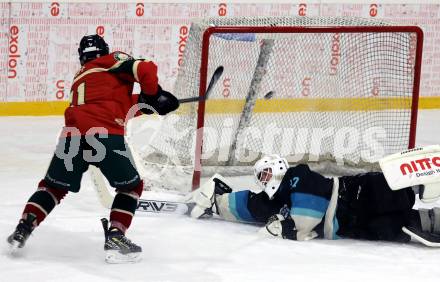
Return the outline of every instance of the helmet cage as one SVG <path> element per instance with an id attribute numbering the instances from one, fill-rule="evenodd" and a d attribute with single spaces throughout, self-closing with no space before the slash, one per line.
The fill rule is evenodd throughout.
<path id="1" fill-rule="evenodd" d="M 268 167 L 269 168 L 265 168 L 260 172 L 258 173 L 257 178 L 259 182 L 260 183 L 264 186 L 268 185 L 267 184 L 271 179 L 273 175 L 272 172 L 272 168 Z"/>
<path id="2" fill-rule="evenodd" d="M 285 158 L 281 158 L 279 155 L 270 155 L 264 157 L 255 163 L 254 168 L 254 173 L 255 179 L 259 187 L 263 189 L 268 195 L 271 200 L 274 195 L 278 190 L 285 173 L 289 167 L 287 160 Z M 270 171 L 270 177 L 268 176 Z"/>

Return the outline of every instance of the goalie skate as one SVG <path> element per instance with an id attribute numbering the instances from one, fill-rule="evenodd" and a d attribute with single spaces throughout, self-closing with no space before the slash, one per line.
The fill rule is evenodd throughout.
<path id="1" fill-rule="evenodd" d="M 142 248 L 129 240 L 121 231 L 116 228 L 112 228 L 108 229 L 108 220 L 104 218 L 101 219 L 105 234 L 105 242 L 104 246 L 105 254 L 105 261 L 110 264 L 133 263 L 139 262 L 141 260 L 141 256 Z"/>
<path id="2" fill-rule="evenodd" d="M 427 246 L 432 247 L 440 247 L 440 208 L 436 207 L 430 209 L 419 209 L 416 217 L 420 218 L 417 220 L 412 219 L 408 225 L 402 228 L 403 232 L 411 236 L 411 238 Z"/>
<path id="3" fill-rule="evenodd" d="M 405 233 L 411 236 L 411 238 L 418 242 L 419 242 L 429 247 L 433 247 L 437 248 L 440 247 L 440 235 L 426 232 L 424 232 L 413 227 L 403 227 L 402 230 Z"/>

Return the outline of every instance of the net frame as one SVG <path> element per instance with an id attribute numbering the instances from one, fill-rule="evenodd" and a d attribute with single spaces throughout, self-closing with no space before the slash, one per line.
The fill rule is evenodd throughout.
<path id="1" fill-rule="evenodd" d="M 367 25 L 363 26 L 217 26 L 209 27 L 203 32 L 200 68 L 200 73 L 199 96 L 204 97 L 205 91 L 207 86 L 210 42 L 213 35 L 225 33 L 229 34 L 250 33 L 254 33 L 269 34 L 274 33 L 278 34 L 289 33 L 360 33 L 366 32 L 371 33 L 392 33 L 399 32 L 416 34 L 417 38 L 414 67 L 414 83 L 413 87 L 408 148 L 413 148 L 415 144 L 417 121 L 418 98 L 419 96 L 423 41 L 423 32 L 418 26 L 400 26 Z M 201 161 L 203 140 L 203 129 L 205 121 L 205 115 L 206 103 L 205 99 L 201 99 L 198 104 L 197 117 L 197 126 L 195 146 L 193 179 L 192 180 L 192 188 L 196 189 L 200 184 L 202 165 Z"/>
<path id="2" fill-rule="evenodd" d="M 270 43 L 272 39 L 282 39 L 275 42 L 275 48 L 280 42 L 289 43 L 289 36 L 292 30 L 298 30 L 298 38 L 306 38 L 307 42 L 312 42 L 312 48 L 320 44 L 327 44 L 331 42 L 320 39 L 325 35 L 319 33 L 350 32 L 354 33 L 383 32 L 404 32 L 408 34 L 387 35 L 387 39 L 383 42 L 381 35 L 362 35 L 362 38 L 372 39 L 373 44 L 362 45 L 363 50 L 368 50 L 361 54 L 362 58 L 374 62 L 368 65 L 367 74 L 372 67 L 374 75 L 384 76 L 384 80 L 388 88 L 380 90 L 385 99 L 378 97 L 379 103 L 371 106 L 379 106 L 379 110 L 370 108 L 366 111 L 373 111 L 372 116 L 368 113 L 358 118 L 357 114 L 360 108 L 353 110 L 342 109 L 341 116 L 334 117 L 330 115 L 331 126 L 335 125 L 335 129 L 346 124 L 345 120 L 355 117 L 356 123 L 347 125 L 363 130 L 370 125 L 371 119 L 386 130 L 390 130 L 391 141 L 385 141 L 386 153 L 392 153 L 414 146 L 416 130 L 418 94 L 420 81 L 421 57 L 423 42 L 423 33 L 421 29 L 415 26 L 401 26 L 375 19 L 339 17 L 245 17 L 243 18 L 205 18 L 192 23 L 183 57 L 183 63 L 179 69 L 173 92 L 179 98 L 203 97 L 210 76 L 219 65 L 224 65 L 226 75 L 242 75 L 243 72 L 232 71 L 235 65 L 242 69 L 234 58 L 231 65 L 230 57 L 217 57 L 218 51 L 222 52 L 227 45 L 222 45 L 219 35 L 243 34 L 244 40 L 239 39 L 234 41 L 246 41 L 248 30 L 270 30 L 265 33 L 256 33 L 255 38 L 261 43 L 266 41 L 268 50 L 272 48 Z M 244 164 L 240 159 L 240 165 L 234 166 L 234 162 L 225 162 L 224 155 L 220 158 L 215 155 L 208 156 L 212 147 L 212 140 L 209 136 L 208 129 L 215 128 L 221 132 L 227 125 L 223 121 L 230 118 L 234 119 L 231 129 L 236 125 L 236 116 L 243 112 L 241 106 L 236 103 L 232 105 L 233 112 L 223 112 L 226 104 L 222 103 L 215 109 L 211 108 L 212 102 L 218 105 L 221 97 L 221 83 L 217 83 L 207 104 L 204 102 L 182 104 L 177 111 L 164 117 L 152 116 L 144 116 L 139 119 L 134 119 L 131 126 L 132 132 L 129 141 L 133 146 L 134 156 L 138 156 L 140 173 L 146 180 L 147 189 L 176 191 L 186 193 L 199 186 L 201 177 L 209 176 L 215 173 L 219 173 L 226 176 L 252 174 L 252 163 Z M 343 166 L 335 163 L 334 155 L 319 155 L 318 162 L 312 152 L 310 156 L 305 154 L 305 159 L 298 161 L 307 163 L 314 170 L 326 175 L 347 175 L 380 169 L 376 160 L 359 163 L 345 163 L 345 157 Z M 274 90 L 278 96 L 272 101 L 278 104 L 285 94 L 292 93 L 292 88 L 278 89 L 277 85 L 272 84 L 274 78 L 273 74 L 264 79 L 262 89 L 257 91 L 258 98 L 256 109 L 259 105 L 264 120 L 267 116 L 273 121 L 279 118 L 278 106 L 269 111 L 261 110 L 261 98 L 264 91 Z M 344 91 L 359 90 L 364 93 L 366 84 L 371 85 L 371 80 L 366 80 L 358 74 L 345 76 L 346 69 L 340 68 L 343 80 L 336 83 L 345 83 L 347 79 L 355 79 L 360 78 L 364 88 L 348 84 L 348 88 L 338 84 L 341 89 L 329 89 L 337 91 L 329 96 L 322 92 L 316 96 L 322 100 L 334 97 L 363 98 L 370 94 L 362 93 L 345 96 Z M 305 115 L 300 115 L 301 119 L 310 119 L 304 126 L 319 127 L 316 123 L 322 122 L 328 115 L 327 109 L 314 104 L 310 107 L 308 103 L 302 105 L 302 112 L 307 111 Z M 391 43 L 392 48 L 397 48 L 398 53 L 393 53 L 395 49 L 391 49 L 392 55 L 399 55 L 401 59 L 389 65 L 385 57 L 385 63 L 381 61 L 381 53 L 370 55 L 369 46 L 378 47 L 375 42 L 378 38 L 380 43 Z M 243 100 L 245 91 L 251 91 L 252 85 L 256 72 L 249 74 L 254 76 L 246 75 L 238 81 L 239 88 L 236 83 L 230 88 L 235 91 L 230 98 L 236 101 Z M 397 75 L 397 83 L 401 82 L 403 77 L 405 86 L 394 88 L 394 77 L 389 81 L 388 69 L 379 67 L 378 73 L 374 71 L 377 58 L 387 66 L 397 66 L 396 71 L 405 71 Z M 252 56 L 244 58 L 250 62 L 255 62 L 262 46 L 255 46 L 253 53 L 248 52 L 248 45 L 240 43 L 241 51 Z M 227 153 L 224 149 L 224 139 L 218 140 L 220 146 L 213 148 L 218 152 Z M 387 103 L 387 99 L 397 96 L 399 105 L 404 108 Z M 257 114 L 250 124 L 259 128 L 262 124 L 257 121 L 262 119 Z M 272 72 L 271 67 L 279 68 L 270 57 L 267 71 Z M 292 163 L 297 162 L 296 158 L 290 158 L 281 149 L 280 153 Z M 392 121 L 398 121 L 396 129 L 388 126 L 396 126 L 394 122 L 381 122 L 390 116 Z M 246 64 L 246 70 L 254 71 L 255 63 Z M 302 39 L 298 39 L 299 45 L 293 50 L 303 50 Z M 287 71 L 299 72 L 305 75 L 300 69 L 288 67 Z M 411 38 L 415 35 L 416 44 L 414 54 Z M 411 62 L 405 62 L 409 55 L 414 55 Z M 209 55 L 210 45 L 215 46 L 220 43 L 219 47 L 212 47 L 211 56 Z M 254 143 L 254 148 L 260 150 L 260 143 Z M 260 153 L 277 153 L 263 149 Z M 280 124 L 283 130 L 291 125 Z M 301 139 L 300 144 L 308 144 L 307 140 Z M 232 49 L 233 59 L 238 49 Z M 322 58 L 320 67 L 328 66 L 322 63 L 326 59 Z M 314 93 L 328 89 L 313 89 Z M 329 142 L 325 141 L 323 153 L 326 149 Z M 353 42 L 354 46 L 360 43 L 355 38 Z M 360 101 L 361 106 L 369 105 L 364 101 Z M 311 41 L 306 33 L 313 33 Z M 332 103 L 338 103 L 338 99 L 331 99 Z M 297 107 L 297 101 L 306 99 L 296 99 L 294 106 Z M 323 71 L 317 74 L 329 75 Z M 278 150 L 277 144 L 271 149 Z M 330 111 L 340 111 L 338 107 Z M 354 50 L 357 59 L 357 46 Z M 386 48 L 384 57 L 389 54 Z M 291 83 L 289 75 L 289 80 L 282 83 Z M 311 137 L 309 142 L 316 142 Z M 294 83 L 302 83 L 297 79 Z M 399 134 L 402 129 L 405 134 Z M 407 145 L 402 141 L 407 139 Z M 325 76 L 321 81 L 326 81 Z M 405 100 L 402 104 L 401 97 Z M 293 110 L 293 114 L 299 111 Z M 207 135 L 204 137 L 204 129 Z M 283 119 L 286 114 L 282 113 Z M 362 68 L 360 74 L 364 73 Z M 321 52 L 321 56 L 326 55 Z"/>

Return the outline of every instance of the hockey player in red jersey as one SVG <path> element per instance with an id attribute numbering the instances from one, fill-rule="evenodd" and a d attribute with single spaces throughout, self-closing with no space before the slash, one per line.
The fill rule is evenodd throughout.
<path id="1" fill-rule="evenodd" d="M 15 230 L 7 239 L 10 245 L 20 248 L 24 246 L 30 234 L 47 216 L 69 192 L 79 192 L 82 174 L 92 165 L 97 166 L 117 192 L 110 213 L 110 227 L 107 219 L 102 219 L 105 235 L 106 262 L 137 262 L 140 258 L 141 248 L 129 240 L 125 235 L 134 215 L 138 200 L 143 190 L 143 182 L 131 160 L 131 154 L 124 140 L 124 127 L 131 108 L 140 104 L 141 111 L 147 114 L 157 113 L 163 115 L 175 110 L 179 107 L 179 102 L 172 94 L 163 90 L 158 84 L 157 67 L 152 61 L 137 60 L 122 52 L 109 53 L 109 47 L 102 37 L 94 34 L 82 38 L 78 49 L 81 68 L 74 77 L 71 89 L 71 104 L 65 111 L 65 124 L 54 155 L 45 176 L 40 182 L 37 190 L 26 203 L 22 216 Z M 141 91 L 140 96 L 132 95 L 134 83 L 139 83 Z"/>

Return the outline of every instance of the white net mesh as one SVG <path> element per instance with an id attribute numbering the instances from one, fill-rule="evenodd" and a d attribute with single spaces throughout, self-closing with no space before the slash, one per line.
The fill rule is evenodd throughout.
<path id="1" fill-rule="evenodd" d="M 201 160 L 203 174 L 218 172 L 244 172 L 248 169 L 233 169 L 241 166 L 249 167 L 263 154 L 277 153 L 286 157 L 291 162 L 314 162 L 327 160 L 341 165 L 359 168 L 377 168 L 377 160 L 384 155 L 408 148 L 410 133 L 412 99 L 415 81 L 415 59 L 417 34 L 409 31 L 389 32 L 366 31 L 346 32 L 342 29 L 332 29 L 328 32 L 311 33 L 256 33 L 251 28 L 244 33 L 214 33 L 209 40 L 208 81 L 217 67 L 224 66 L 224 73 L 209 97 L 204 114 L 203 145 Z M 197 103 L 183 105 L 175 115 L 157 119 L 158 126 L 147 147 L 136 149 L 149 166 L 152 162 L 155 169 L 147 173 L 154 176 L 161 187 L 182 190 L 190 189 L 191 176 L 195 160 L 195 135 L 197 116 Z M 288 26 L 299 27 L 391 26 L 387 23 L 369 19 L 349 18 L 298 18 L 211 18 L 192 24 L 185 52 L 184 63 L 179 70 L 174 92 L 178 98 L 185 98 L 199 95 L 202 42 L 203 33 L 208 27 L 235 26 Z M 167 184 L 170 179 L 175 184 Z"/>

